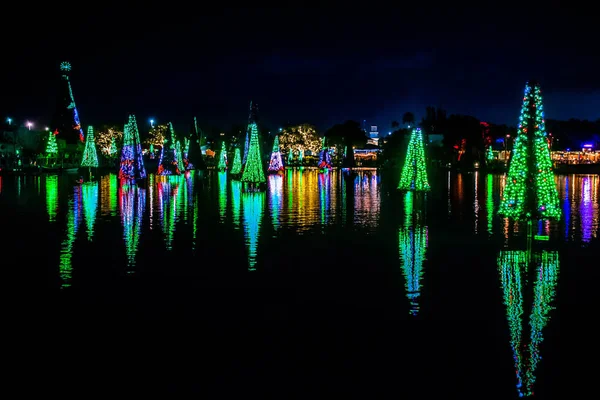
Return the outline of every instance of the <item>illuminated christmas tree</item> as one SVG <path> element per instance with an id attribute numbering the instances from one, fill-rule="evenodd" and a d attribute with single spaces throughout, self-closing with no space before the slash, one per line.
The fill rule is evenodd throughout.
<path id="1" fill-rule="evenodd" d="M 323 137 L 322 142 L 322 149 L 319 156 L 319 165 L 318 163 L 319 168 L 326 169 L 331 169 L 331 156 L 329 152 L 329 149 L 326 148 L 326 141 L 325 137 Z"/>
<path id="2" fill-rule="evenodd" d="M 222 172 L 227 170 L 227 156 L 226 145 L 224 141 L 223 140 L 219 156 L 219 160 L 218 164 L 217 169 Z"/>
<path id="3" fill-rule="evenodd" d="M 58 151 L 57 143 L 55 134 L 53 132 L 49 132 L 49 134 L 46 147 L 46 153 L 49 154 L 56 154 Z"/>
<path id="4" fill-rule="evenodd" d="M 93 131 L 93 127 L 89 125 L 87 132 L 85 148 L 81 165 L 83 167 L 98 167 L 98 160 Z"/>
<path id="5" fill-rule="evenodd" d="M 402 170 L 398 188 L 399 190 L 412 191 L 429 191 L 430 187 L 427 176 L 423 138 L 422 133 L 420 128 L 415 128 L 412 132 L 407 151 L 405 162 Z"/>
<path id="6" fill-rule="evenodd" d="M 248 155 L 247 161 L 244 167 L 243 173 L 241 181 L 245 183 L 258 184 L 267 182 L 264 173 L 258 134 L 258 129 L 255 123 L 251 125 L 251 134 Z"/>
<path id="7" fill-rule="evenodd" d="M 181 142 L 177 139 L 175 142 L 175 161 L 177 164 L 178 168 L 181 173 L 183 166 L 183 159 Z"/>
<path id="8" fill-rule="evenodd" d="M 486 154 L 486 160 L 488 164 L 494 161 L 494 155 L 492 149 L 492 145 L 488 146 Z"/>
<path id="9" fill-rule="evenodd" d="M 80 122 L 78 113 L 73 94 L 69 75 L 72 69 L 70 62 L 65 61 L 60 63 L 61 83 L 59 87 L 59 94 L 56 111 L 53 117 L 50 130 L 56 134 L 60 134 L 60 137 L 65 140 L 67 144 L 84 143 L 84 134 Z"/>
<path id="10" fill-rule="evenodd" d="M 181 172 L 179 168 L 177 156 L 176 151 L 176 140 L 174 130 L 172 125 L 169 121 L 169 133 L 165 137 L 161 151 L 157 173 L 159 175 L 179 175 Z"/>
<path id="11" fill-rule="evenodd" d="M 109 150 L 109 154 L 110 156 L 114 156 L 117 154 L 118 150 L 116 144 L 115 138 L 113 137 L 112 136 Z"/>
<path id="12" fill-rule="evenodd" d="M 234 158 L 231 170 L 231 174 L 233 175 L 237 175 L 241 174 L 242 170 L 241 156 L 241 152 L 239 148 L 235 148 L 235 151 Z"/>
<path id="13" fill-rule="evenodd" d="M 303 162 L 304 151 L 302 148 L 299 152 L 298 161 L 301 166 Z"/>
<path id="14" fill-rule="evenodd" d="M 534 82 L 527 82 L 525 89 L 517 136 L 515 141 L 504 191 L 499 210 L 500 215 L 517 219 L 560 219 L 561 213 L 545 126 L 541 92 L 539 84 Z"/>
<path id="15" fill-rule="evenodd" d="M 288 158 L 287 163 L 288 167 L 292 165 L 293 159 L 293 151 L 291 148 L 288 152 Z"/>
<path id="16" fill-rule="evenodd" d="M 253 124 L 257 124 L 258 120 L 258 106 L 251 101 L 249 108 L 249 112 L 248 123 L 246 133 L 244 149 L 242 164 L 245 166 L 246 165 L 251 135 L 251 128 Z"/>
<path id="17" fill-rule="evenodd" d="M 124 126 L 123 147 L 121 153 L 121 158 L 119 176 L 120 179 L 134 179 L 138 180 L 146 178 L 146 170 L 143 161 L 139 133 L 136 120 L 134 115 L 130 115 L 128 123 Z"/>
<path id="18" fill-rule="evenodd" d="M 283 171 L 284 167 L 281 156 L 281 153 L 279 147 L 279 141 L 277 135 L 274 140 L 271 157 L 268 169 L 269 172 L 275 173 Z"/>
<path id="19" fill-rule="evenodd" d="M 192 131 L 190 136 L 189 151 L 188 149 L 186 170 L 206 170 L 206 165 L 203 158 L 201 150 L 201 145 L 202 139 L 199 128 L 198 130 L 196 116 L 194 119 L 192 126 Z"/>

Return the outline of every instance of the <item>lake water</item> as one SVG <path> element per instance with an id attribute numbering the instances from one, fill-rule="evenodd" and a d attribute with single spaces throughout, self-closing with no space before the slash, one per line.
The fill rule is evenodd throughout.
<path id="1" fill-rule="evenodd" d="M 539 238 L 527 252 L 526 227 L 495 217 L 505 178 L 501 175 L 437 171 L 430 176 L 432 191 L 426 195 L 404 195 L 396 192 L 397 177 L 364 170 L 353 180 L 335 171 L 325 174 L 306 169 L 268 177 L 267 193 L 246 193 L 224 173 L 210 172 L 204 180 L 187 177 L 151 177 L 146 188 L 119 184 L 115 174 L 102 175 L 96 181 L 75 186 L 74 177 L 50 175 L 35 177 L 0 176 L 0 234 L 5 269 L 26 271 L 27 282 L 12 287 L 33 286 L 34 281 L 48 281 L 43 305 L 46 323 L 36 329 L 34 357 L 44 365 L 38 379 L 45 393 L 196 393 L 218 398 L 239 394 L 301 398 L 346 395 L 373 398 L 467 398 L 568 397 L 593 390 L 595 320 L 600 247 L 598 238 L 600 176 L 574 175 L 556 177 L 565 217 L 559 222 L 534 224 Z M 21 315 L 31 324 L 31 315 Z"/>

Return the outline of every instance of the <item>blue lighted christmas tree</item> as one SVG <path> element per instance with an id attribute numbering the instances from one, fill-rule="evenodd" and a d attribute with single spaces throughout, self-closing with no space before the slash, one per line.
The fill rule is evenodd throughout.
<path id="1" fill-rule="evenodd" d="M 319 165 L 318 163 L 319 168 L 326 169 L 331 169 L 331 156 L 327 147 L 326 149 L 326 141 L 325 137 L 323 137 L 322 142 L 322 149 L 319 156 Z"/>
<path id="2" fill-rule="evenodd" d="M 119 179 L 125 179 L 138 180 L 146 178 L 146 170 L 143 161 L 139 133 L 136 120 L 134 115 L 130 115 L 128 123 L 124 126 L 123 146 L 121 154 L 121 159 L 119 175 Z"/>

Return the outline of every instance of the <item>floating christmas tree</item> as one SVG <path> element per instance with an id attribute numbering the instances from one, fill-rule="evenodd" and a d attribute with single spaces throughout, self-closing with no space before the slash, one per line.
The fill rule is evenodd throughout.
<path id="1" fill-rule="evenodd" d="M 177 156 L 176 151 L 176 140 L 174 130 L 172 125 L 169 121 L 169 133 L 165 137 L 161 151 L 157 173 L 159 175 L 179 175 L 181 172 L 179 168 Z"/>
<path id="2" fill-rule="evenodd" d="M 329 152 L 329 149 L 326 148 L 326 141 L 325 137 L 323 137 L 322 142 L 322 149 L 320 153 L 318 167 L 324 169 L 331 169 L 331 156 Z"/>
<path id="3" fill-rule="evenodd" d="M 189 151 L 188 149 L 187 159 L 186 170 L 206 170 L 206 165 L 203 158 L 201 150 L 201 146 L 202 138 L 198 129 L 196 117 L 194 119 L 192 126 L 192 131 L 190 136 Z"/>
<path id="4" fill-rule="evenodd" d="M 175 159 L 179 170 L 182 171 L 181 167 L 183 167 L 183 159 L 181 142 L 177 139 L 175 142 Z"/>
<path id="5" fill-rule="evenodd" d="M 218 165 L 217 167 L 218 171 L 222 172 L 227 170 L 227 156 L 226 145 L 224 141 L 223 140 L 219 156 L 219 160 Z"/>
<path id="6" fill-rule="evenodd" d="M 304 151 L 302 148 L 299 152 L 298 161 L 301 166 L 303 162 L 304 153 Z"/>
<path id="7" fill-rule="evenodd" d="M 49 134 L 46 147 L 46 153 L 50 155 L 56 154 L 58 151 L 57 143 L 56 140 L 56 136 L 54 132 L 49 132 Z"/>
<path id="8" fill-rule="evenodd" d="M 250 103 L 249 110 L 248 123 L 246 133 L 244 149 L 242 163 L 245 167 L 247 160 L 251 135 L 251 129 L 253 124 L 257 124 L 258 120 L 258 106 L 251 101 Z"/>
<path id="9" fill-rule="evenodd" d="M 518 131 L 513 150 L 503 196 L 499 210 L 500 215 L 517 219 L 560 219 L 561 213 L 545 126 L 541 92 L 539 84 L 532 82 L 527 82 L 525 89 L 523 103 L 519 120 Z"/>
<path id="10" fill-rule="evenodd" d="M 84 143 L 84 134 L 80 123 L 79 116 L 72 90 L 70 79 L 70 75 L 72 68 L 71 64 L 66 61 L 60 62 L 61 83 L 59 90 L 56 112 L 53 117 L 50 130 L 56 134 L 60 134 L 60 137 L 65 140 L 68 145 L 78 143 Z"/>
<path id="11" fill-rule="evenodd" d="M 231 174 L 233 175 L 237 175 L 241 174 L 242 170 L 241 156 L 241 152 L 239 148 L 235 148 L 234 158 L 231 170 Z"/>
<path id="12" fill-rule="evenodd" d="M 423 138 L 422 133 L 420 128 L 415 128 L 412 132 L 408 146 L 405 162 L 402 170 L 398 188 L 399 190 L 412 191 L 429 191 L 430 187 L 427 176 Z"/>
<path id="13" fill-rule="evenodd" d="M 287 163 L 288 167 L 292 165 L 293 159 L 293 150 L 290 148 L 288 152 L 288 156 Z"/>
<path id="14" fill-rule="evenodd" d="M 272 173 L 277 173 L 283 171 L 284 167 L 281 156 L 281 153 L 279 147 L 279 143 L 278 136 L 276 136 L 274 142 L 270 161 L 268 171 Z"/>
<path id="15" fill-rule="evenodd" d="M 139 133 L 136 120 L 134 115 L 130 115 L 128 123 L 125 124 L 124 131 L 123 147 L 121 153 L 121 159 L 119 175 L 119 179 L 144 179 L 147 177 L 143 161 Z"/>
<path id="16" fill-rule="evenodd" d="M 256 184 L 265 183 L 266 179 L 264 173 L 260 148 L 258 133 L 258 128 L 254 122 L 251 126 L 251 134 L 248 155 L 247 161 L 244 167 L 243 173 L 241 181 L 245 183 Z"/>
<path id="17" fill-rule="evenodd" d="M 81 165 L 83 167 L 98 167 L 98 161 L 97 154 L 94 137 L 93 128 L 92 126 L 88 126 L 86 139 L 82 162 Z"/>

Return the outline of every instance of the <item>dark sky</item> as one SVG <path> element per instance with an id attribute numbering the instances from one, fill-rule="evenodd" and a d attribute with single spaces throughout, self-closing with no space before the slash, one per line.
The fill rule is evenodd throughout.
<path id="1" fill-rule="evenodd" d="M 151 117 L 185 126 L 196 115 L 202 127 L 227 129 L 232 123 L 245 122 L 249 100 L 259 103 L 261 118 L 273 128 L 285 123 L 315 123 L 321 130 L 348 119 L 365 120 L 387 132 L 392 120 L 399 120 L 405 111 L 413 111 L 420 119 L 427 105 L 443 106 L 450 113 L 469 114 L 490 122 L 516 124 L 524 82 L 530 77 L 540 80 L 544 92 L 547 119 L 600 118 L 600 62 L 597 42 L 600 37 L 593 10 L 569 8 L 559 2 L 546 2 L 542 5 L 502 9 L 492 5 L 476 8 L 471 6 L 438 8 L 435 1 L 421 9 L 401 7 L 370 10 L 363 1 L 360 8 L 341 8 L 221 9 L 194 1 L 195 8 L 166 9 L 144 6 L 129 11 L 120 6 L 100 10 L 80 2 L 75 6 L 62 2 L 64 9 L 14 10 L 3 31 L 14 33 L 3 50 L 3 67 L 0 112 L 16 119 L 30 119 L 44 125 L 54 111 L 59 61 L 68 60 L 73 64 L 72 85 L 83 125 L 125 121 L 127 113 L 134 112 L 141 122 Z"/>

